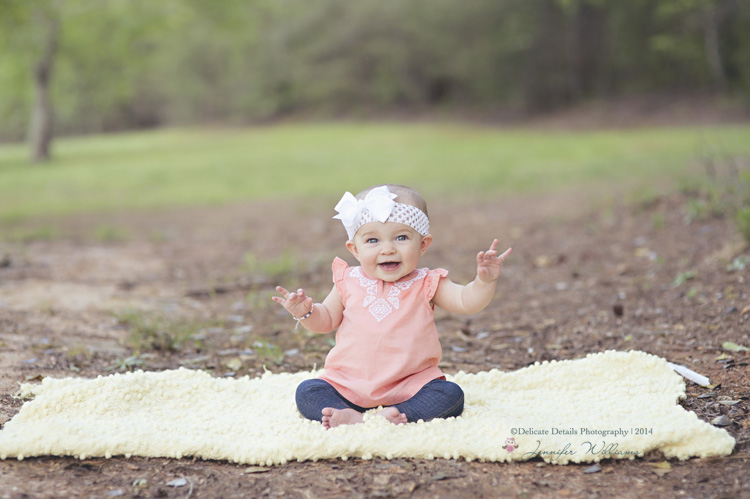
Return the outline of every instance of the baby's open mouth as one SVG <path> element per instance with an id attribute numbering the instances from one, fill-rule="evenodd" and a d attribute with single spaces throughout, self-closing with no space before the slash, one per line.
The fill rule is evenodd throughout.
<path id="1" fill-rule="evenodd" d="M 400 265 L 400 262 L 386 262 L 378 264 L 380 268 L 386 271 L 393 271 L 397 269 Z"/>

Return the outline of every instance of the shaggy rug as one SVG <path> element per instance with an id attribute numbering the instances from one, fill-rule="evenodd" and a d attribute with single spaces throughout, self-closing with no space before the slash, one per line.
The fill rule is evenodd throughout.
<path id="1" fill-rule="evenodd" d="M 514 372 L 491 371 L 474 374 L 459 373 L 449 378 L 463 387 L 467 399 L 462 417 L 397 425 L 371 413 L 365 414 L 365 423 L 325 430 L 320 423 L 304 420 L 295 408 L 294 395 L 296 385 L 317 373 L 267 374 L 255 379 L 215 378 L 204 372 L 182 369 L 160 372 L 138 372 L 87 379 L 44 379 L 41 384 L 23 384 L 20 391 L 21 397 L 32 397 L 0 432 L 0 458 L 49 455 L 85 457 L 140 456 L 180 458 L 189 456 L 258 465 L 273 465 L 295 460 L 416 457 L 496 461 L 539 459 L 558 464 L 600 461 L 604 459 L 634 458 L 658 449 L 667 459 L 730 455 L 736 442 L 726 431 L 712 426 L 677 404 L 685 393 L 685 382 L 663 359 L 646 353 L 608 351 L 577 360 L 538 363 Z"/>

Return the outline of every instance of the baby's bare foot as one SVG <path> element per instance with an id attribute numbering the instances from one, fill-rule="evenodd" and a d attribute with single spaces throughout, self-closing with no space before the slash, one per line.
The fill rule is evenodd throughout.
<path id="1" fill-rule="evenodd" d="M 389 421 L 394 424 L 403 424 L 407 423 L 407 418 L 405 414 L 400 412 L 396 407 L 387 407 L 377 413 L 379 415 L 385 417 Z"/>
<path id="2" fill-rule="evenodd" d="M 363 423 L 363 415 L 354 409 L 349 408 L 343 409 L 325 408 L 321 411 L 323 415 L 322 420 L 323 426 L 327 429 L 334 428 L 340 425 Z"/>

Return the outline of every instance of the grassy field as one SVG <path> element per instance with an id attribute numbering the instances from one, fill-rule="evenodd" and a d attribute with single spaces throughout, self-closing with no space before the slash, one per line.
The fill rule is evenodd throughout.
<path id="1" fill-rule="evenodd" d="M 606 181 L 644 186 L 662 179 L 685 179 L 700 169 L 694 167 L 705 155 L 750 156 L 750 125 L 660 128 L 573 132 L 516 128 L 496 128 L 457 124 L 337 124 L 283 125 L 241 129 L 181 129 L 60 139 L 54 143 L 54 161 L 41 165 L 30 165 L 25 144 L 0 145 L 0 223 L 9 223 L 46 215 L 222 203 L 281 196 L 337 195 L 382 182 L 406 183 L 432 196 L 449 191 L 455 196 L 488 196 L 509 192 L 546 191 L 561 187 Z"/>

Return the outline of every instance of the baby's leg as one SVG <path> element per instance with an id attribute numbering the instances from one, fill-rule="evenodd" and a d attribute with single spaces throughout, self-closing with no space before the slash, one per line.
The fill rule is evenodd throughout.
<path id="1" fill-rule="evenodd" d="M 338 393 L 333 386 L 324 380 L 316 378 L 304 381 L 297 387 L 296 396 L 297 407 L 301 414 L 308 419 L 322 422 L 326 428 L 336 427 L 341 424 L 353 424 L 362 421 L 362 413 L 365 409 L 353 404 Z"/>
<path id="2" fill-rule="evenodd" d="M 458 417 L 463 411 L 464 401 L 464 394 L 461 388 L 455 383 L 440 379 L 435 379 L 426 384 L 412 398 L 392 407 L 406 415 L 408 422 L 414 422 L 421 419 L 427 421 L 436 418 Z"/>

